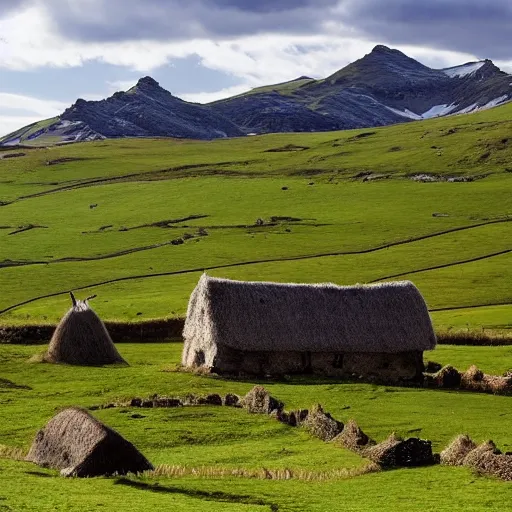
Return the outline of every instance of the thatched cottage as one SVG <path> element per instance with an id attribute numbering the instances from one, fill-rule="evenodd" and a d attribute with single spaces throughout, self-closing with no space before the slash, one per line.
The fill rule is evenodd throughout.
<path id="1" fill-rule="evenodd" d="M 423 370 L 423 351 L 432 350 L 437 343 L 425 301 L 416 287 L 408 281 L 358 286 L 339 286 L 332 284 L 286 284 L 263 282 L 244 282 L 215 278 L 203 274 L 191 296 L 183 333 L 184 341 L 182 364 L 187 367 L 202 367 L 221 374 L 279 375 L 291 373 L 311 373 L 343 377 L 358 375 L 394 380 L 416 379 Z"/>

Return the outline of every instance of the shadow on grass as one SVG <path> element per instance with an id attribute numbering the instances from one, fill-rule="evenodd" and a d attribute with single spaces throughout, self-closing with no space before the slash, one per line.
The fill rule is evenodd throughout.
<path id="1" fill-rule="evenodd" d="M 38 471 L 25 471 L 25 474 L 33 476 L 35 476 L 47 478 L 53 478 L 53 475 Z"/>
<path id="2" fill-rule="evenodd" d="M 207 501 L 235 503 L 264 506 L 269 507 L 270 512 L 276 512 L 280 509 L 277 504 L 269 502 L 250 496 L 225 493 L 220 491 L 211 492 L 196 490 L 183 489 L 178 487 L 168 486 L 164 486 L 157 484 L 151 484 L 132 480 L 128 478 L 122 477 L 115 480 L 115 485 L 122 485 L 136 489 L 148 491 L 156 493 L 177 494 L 181 494 L 190 497 Z"/>
<path id="3" fill-rule="evenodd" d="M 0 388 L 15 389 L 31 390 L 32 389 L 30 386 L 24 385 L 19 385 L 9 380 L 4 378 L 0 378 Z"/>

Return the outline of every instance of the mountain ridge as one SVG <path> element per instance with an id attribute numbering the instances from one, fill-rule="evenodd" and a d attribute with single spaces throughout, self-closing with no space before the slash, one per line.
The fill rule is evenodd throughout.
<path id="1" fill-rule="evenodd" d="M 399 51 L 378 44 L 370 53 L 323 79 L 317 80 L 304 75 L 290 81 L 257 88 L 240 95 L 205 104 L 191 103 L 174 96 L 150 76 L 143 77 L 127 92 L 117 92 L 108 98 L 98 101 L 79 99 L 55 119 L 27 126 L 0 139 L 0 145 L 13 145 L 24 142 L 39 143 L 50 137 L 63 143 L 106 138 L 131 137 L 168 137 L 202 139 L 234 137 L 257 133 L 323 131 L 380 126 L 489 108 L 512 100 L 512 76 L 502 71 L 490 60 L 475 61 L 442 69 L 430 68 Z"/>

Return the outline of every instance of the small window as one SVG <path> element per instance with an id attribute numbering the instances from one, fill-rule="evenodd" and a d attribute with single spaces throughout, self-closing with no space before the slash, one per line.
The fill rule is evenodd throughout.
<path id="1" fill-rule="evenodd" d="M 333 367 L 336 368 L 340 369 L 343 368 L 343 354 L 336 354 L 334 357 L 333 363 Z"/>

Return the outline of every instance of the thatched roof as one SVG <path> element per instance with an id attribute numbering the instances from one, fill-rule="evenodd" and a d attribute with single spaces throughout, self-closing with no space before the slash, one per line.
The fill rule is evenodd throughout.
<path id="1" fill-rule="evenodd" d="M 62 475 L 83 477 L 105 475 L 135 473 L 153 469 L 153 467 L 147 460 L 135 447 L 116 432 L 103 424 L 90 415 L 87 411 L 79 408 L 69 408 L 62 411 L 49 421 L 45 428 L 39 431 L 33 443 L 26 460 L 42 466 L 61 470 Z"/>
<path id="2" fill-rule="evenodd" d="M 185 351 L 189 349 L 188 344 L 193 344 L 196 350 L 207 350 L 218 344 L 245 351 L 285 351 L 393 353 L 430 350 L 436 346 L 436 339 L 425 301 L 416 287 L 410 282 L 396 282 L 374 285 L 340 286 L 332 284 L 285 284 L 266 282 L 245 282 L 214 278 L 203 274 L 191 296 L 184 329 Z"/>
<path id="3" fill-rule="evenodd" d="M 125 362 L 117 350 L 103 322 L 90 307 L 87 301 L 77 301 L 71 293 L 73 305 L 58 325 L 53 335 L 44 358 L 45 361 L 55 363 L 64 363 L 78 365 L 90 365 L 95 366 Z"/>

